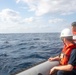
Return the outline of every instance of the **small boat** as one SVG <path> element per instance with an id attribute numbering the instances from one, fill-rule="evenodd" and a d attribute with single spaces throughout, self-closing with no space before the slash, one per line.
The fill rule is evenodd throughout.
<path id="1" fill-rule="evenodd" d="M 26 70 L 24 70 L 15 74 L 16 75 L 49 75 L 50 69 L 53 67 L 58 65 L 60 63 L 57 61 L 50 61 L 52 62 L 48 61 L 44 61 L 46 62 L 41 63 L 30 68 Z"/>

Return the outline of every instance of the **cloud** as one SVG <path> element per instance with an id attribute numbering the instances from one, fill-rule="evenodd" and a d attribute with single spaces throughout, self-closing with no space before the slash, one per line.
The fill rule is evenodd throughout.
<path id="1" fill-rule="evenodd" d="M 3 9 L 0 13 L 0 33 L 12 33 L 13 32 L 18 33 L 16 32 L 20 33 L 27 32 L 32 32 L 33 31 L 34 33 L 34 27 L 35 29 L 38 28 L 37 21 L 40 22 L 38 21 L 40 18 L 39 19 L 34 17 L 28 17 L 24 18 L 21 16 L 20 16 L 19 12 L 15 11 L 11 9 L 7 8 L 8 9 Z"/>
<path id="2" fill-rule="evenodd" d="M 2 21 L 9 21 L 7 22 L 11 21 L 11 22 L 15 21 L 16 22 L 20 19 L 19 12 L 17 12 L 11 9 L 3 9 L 0 13 L 0 17 Z"/>
<path id="3" fill-rule="evenodd" d="M 69 13 L 63 12 L 65 13 L 61 13 L 61 15 L 70 15 L 75 13 L 73 12 L 67 12 Z"/>
<path id="4" fill-rule="evenodd" d="M 16 0 L 17 3 L 22 2 L 28 5 L 29 11 L 35 11 L 36 16 L 40 16 L 48 13 L 60 13 L 62 15 L 72 14 L 76 12 L 76 0 Z"/>
<path id="5" fill-rule="evenodd" d="M 28 33 L 29 32 L 33 33 L 31 32 L 51 32 L 49 31 L 53 29 L 54 30 L 58 27 L 57 24 L 55 28 L 53 24 L 50 25 L 50 23 L 59 23 L 65 21 L 62 19 L 58 18 L 54 18 L 51 20 L 50 18 L 49 23 L 47 23 L 47 19 L 45 16 L 45 18 L 42 16 L 36 16 L 34 17 L 30 16 L 32 17 L 27 17 L 23 18 L 20 14 L 20 13 L 14 10 L 7 8 L 8 9 L 3 9 L 0 13 L 0 33 L 13 33 L 11 32 L 15 33 L 13 32 L 18 33 L 16 32 L 20 33 L 24 33 L 22 32 L 26 33 L 27 32 Z"/>
<path id="6" fill-rule="evenodd" d="M 22 21 L 30 23 L 33 22 L 34 18 L 32 17 L 28 17 L 30 18 L 26 18 Z"/>
<path id="7" fill-rule="evenodd" d="M 51 19 L 47 22 L 52 23 L 59 23 L 64 22 L 64 20 L 59 18 L 54 18 L 56 19 Z"/>
<path id="8" fill-rule="evenodd" d="M 0 21 L 5 22 L 7 22 L 18 23 L 18 24 L 23 22 L 24 23 L 29 23 L 33 22 L 34 18 L 35 17 L 22 18 L 19 13 L 20 12 L 15 11 L 11 9 L 3 9 L 0 13 Z"/>

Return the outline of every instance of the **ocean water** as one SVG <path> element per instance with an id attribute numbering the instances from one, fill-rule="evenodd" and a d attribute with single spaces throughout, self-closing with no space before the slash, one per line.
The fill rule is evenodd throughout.
<path id="1" fill-rule="evenodd" d="M 59 36 L 59 33 L 21 33 L 23 34 L 19 33 L 21 34 L 0 34 L 0 75 L 9 75 L 14 74 L 19 71 L 23 69 L 25 69 L 31 66 L 33 66 L 33 65 L 43 61 L 48 60 L 49 57 L 58 55 L 61 51 L 62 47 L 62 42 Z"/>

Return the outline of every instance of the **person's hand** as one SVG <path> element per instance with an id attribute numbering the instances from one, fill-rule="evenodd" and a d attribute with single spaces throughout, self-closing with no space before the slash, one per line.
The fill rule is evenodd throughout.
<path id="1" fill-rule="evenodd" d="M 57 59 L 51 57 L 47 60 L 52 61 L 56 60 Z"/>
<path id="2" fill-rule="evenodd" d="M 53 67 L 50 71 L 50 75 L 52 75 L 57 71 L 55 67 Z"/>
<path id="3" fill-rule="evenodd" d="M 60 60 L 59 56 L 55 56 L 57 57 L 51 57 L 47 60 L 52 61 L 59 61 Z"/>

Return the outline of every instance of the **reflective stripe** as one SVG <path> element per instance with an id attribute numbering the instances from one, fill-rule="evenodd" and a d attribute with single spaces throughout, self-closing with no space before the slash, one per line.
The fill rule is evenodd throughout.
<path id="1" fill-rule="evenodd" d="M 75 44 L 76 42 L 76 35 L 73 35 L 73 38 Z"/>
<path id="2" fill-rule="evenodd" d="M 76 40 L 76 35 L 73 35 L 73 39 Z"/>

